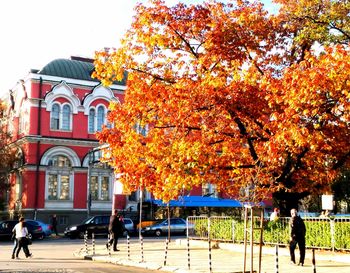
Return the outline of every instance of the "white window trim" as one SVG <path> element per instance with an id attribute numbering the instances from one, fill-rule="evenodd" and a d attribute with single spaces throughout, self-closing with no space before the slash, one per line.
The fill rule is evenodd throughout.
<path id="1" fill-rule="evenodd" d="M 74 196 L 73 192 L 74 188 L 73 184 L 74 184 L 74 172 L 65 168 L 51 168 L 46 170 L 45 179 L 45 203 L 48 202 L 66 203 L 65 202 L 71 203 L 73 200 L 73 196 Z M 56 174 L 60 177 L 63 173 L 64 176 L 68 171 L 69 173 L 69 196 L 68 200 L 59 200 L 61 199 L 54 200 L 50 200 L 48 199 L 49 195 L 48 191 L 49 181 L 49 175 L 52 174 Z M 61 180 L 59 177 L 58 181 L 59 185 L 58 186 L 58 197 L 60 194 L 61 184 Z"/>
<path id="2" fill-rule="evenodd" d="M 88 133 L 95 133 L 96 131 L 96 126 L 97 116 L 97 112 L 95 107 L 91 107 L 89 108 L 88 121 Z M 92 110 L 92 108 L 95 112 L 93 119 L 93 129 L 91 132 L 90 127 L 90 110 Z"/>
<path id="3" fill-rule="evenodd" d="M 73 115 L 72 106 L 68 103 L 64 103 L 61 105 L 60 118 L 60 130 L 65 131 L 72 131 L 72 127 Z M 63 127 L 63 109 L 65 105 L 68 105 L 70 108 L 69 125 L 69 129 L 65 129 L 61 128 Z"/>
<path id="4" fill-rule="evenodd" d="M 73 114 L 77 114 L 78 113 L 78 109 L 80 105 L 80 100 L 76 94 L 74 94 L 73 90 L 69 87 L 65 81 L 62 81 L 62 82 L 55 86 L 51 91 L 46 94 L 45 98 L 46 110 L 50 112 L 51 112 L 53 104 L 56 103 L 58 98 L 64 98 L 68 101 L 71 106 L 71 109 Z"/>
<path id="5" fill-rule="evenodd" d="M 106 171 L 102 172 L 101 171 L 97 169 L 93 169 L 91 174 L 90 177 L 95 176 L 97 177 L 98 181 L 98 199 L 96 200 L 92 200 L 92 202 L 110 202 L 112 199 L 112 180 L 111 173 Z M 101 200 L 101 191 L 102 177 L 108 177 L 108 200 Z M 91 191 L 91 184 L 90 185 L 90 193 Z M 91 183 L 91 181 L 89 182 Z"/>
<path id="6" fill-rule="evenodd" d="M 103 125 L 107 125 L 107 121 L 108 109 L 104 104 L 98 104 L 98 105 L 90 107 L 87 112 L 90 113 L 90 109 L 94 109 L 95 110 L 94 123 L 94 131 L 90 131 L 89 124 L 90 119 L 90 115 L 88 114 L 88 133 L 94 133 L 98 131 L 97 128 L 98 113 L 98 109 L 99 107 L 103 107 L 105 115 L 104 116 Z"/>
<path id="7" fill-rule="evenodd" d="M 61 155 L 65 156 L 71 161 L 72 167 L 80 167 L 81 165 L 81 163 L 79 158 L 75 151 L 67 147 L 63 146 L 56 146 L 46 151 L 42 157 L 40 164 L 42 165 L 46 165 L 47 166 L 50 159 L 55 156 L 57 155 Z"/>
<path id="8" fill-rule="evenodd" d="M 59 106 L 59 112 L 58 123 L 59 121 L 58 127 L 59 127 L 58 129 L 54 128 L 51 128 L 52 114 L 54 112 L 50 111 L 50 130 L 53 131 L 60 131 L 71 132 L 72 130 L 73 115 L 72 108 L 71 104 L 66 102 L 62 104 L 58 102 L 54 102 L 52 105 L 52 106 L 56 104 Z M 70 107 L 69 127 L 69 129 L 63 129 L 63 108 L 66 104 L 67 105 Z M 51 109 L 52 111 L 52 108 Z"/>
<path id="9" fill-rule="evenodd" d="M 81 163 L 79 158 L 75 151 L 67 147 L 61 146 L 55 146 L 45 152 L 41 159 L 40 164 L 44 166 L 48 166 L 49 160 L 53 157 L 58 155 L 62 155 L 67 157 L 71 161 L 70 180 L 70 200 L 48 200 L 48 172 L 52 172 L 58 168 L 51 168 L 46 170 L 45 177 L 45 208 L 48 209 L 73 209 L 74 189 L 74 183 L 75 185 L 74 177 L 74 167 L 80 167 Z M 65 171 L 63 168 L 63 172 Z"/>
<path id="10" fill-rule="evenodd" d="M 111 89 L 102 85 L 103 84 L 99 84 L 99 85 L 95 87 L 91 93 L 85 97 L 83 101 L 84 115 L 89 115 L 89 110 L 94 101 L 101 99 L 106 101 L 107 105 L 111 102 L 115 102 L 120 103 L 119 98 L 115 97 Z"/>

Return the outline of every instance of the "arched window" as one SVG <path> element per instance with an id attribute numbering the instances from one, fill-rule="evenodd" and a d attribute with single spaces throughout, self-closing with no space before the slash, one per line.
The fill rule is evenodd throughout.
<path id="1" fill-rule="evenodd" d="M 110 113 L 110 111 L 107 111 L 106 120 L 106 127 L 110 129 L 112 128 L 112 123 L 110 121 L 109 122 L 107 118 Z"/>
<path id="2" fill-rule="evenodd" d="M 89 109 L 88 116 L 88 132 L 90 133 L 94 133 L 97 131 L 101 131 L 104 124 L 105 125 L 111 127 L 111 124 L 107 124 L 107 117 L 106 119 L 107 110 L 105 106 L 104 105 L 100 105 L 95 108 L 93 107 Z"/>
<path id="3" fill-rule="evenodd" d="M 71 167 L 72 165 L 70 159 L 63 155 L 56 155 L 49 159 L 48 163 L 49 167 L 47 173 L 47 200 L 71 200 L 72 197 L 71 192 Z"/>
<path id="4" fill-rule="evenodd" d="M 51 121 L 50 128 L 54 130 L 71 130 L 71 123 L 72 113 L 71 106 L 68 104 L 64 104 L 62 107 L 59 103 L 55 103 L 52 107 L 51 112 Z"/>
<path id="5" fill-rule="evenodd" d="M 60 108 L 59 103 L 58 105 L 57 103 L 52 106 L 51 117 L 51 123 L 50 127 L 51 129 L 55 129 L 58 130 L 59 128 L 59 120 L 60 112 Z"/>
<path id="6" fill-rule="evenodd" d="M 92 108 L 89 110 L 88 127 L 89 133 L 94 133 L 96 131 L 95 128 L 95 119 L 96 115 L 95 111 L 96 112 L 94 108 Z"/>
<path id="7" fill-rule="evenodd" d="M 68 130 L 70 129 L 71 111 L 71 107 L 67 104 L 66 103 L 63 107 L 62 116 L 62 129 L 64 130 Z"/>
<path id="8" fill-rule="evenodd" d="M 103 124 L 104 126 L 105 120 L 105 108 L 103 106 L 99 106 L 97 109 L 97 131 L 101 131 L 102 129 Z"/>

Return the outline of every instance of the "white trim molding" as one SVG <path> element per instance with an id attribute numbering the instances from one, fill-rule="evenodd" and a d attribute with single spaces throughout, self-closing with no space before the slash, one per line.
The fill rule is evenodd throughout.
<path id="1" fill-rule="evenodd" d="M 46 104 L 46 109 L 47 111 L 51 111 L 53 105 L 57 98 L 62 97 L 68 100 L 72 107 L 72 111 L 73 115 L 78 113 L 78 108 L 80 105 L 80 101 L 79 99 L 65 81 L 61 81 L 60 83 L 53 87 L 51 91 L 46 95 L 44 100 Z"/>
<path id="2" fill-rule="evenodd" d="M 120 103 L 119 99 L 118 98 L 114 96 L 114 94 L 111 89 L 100 84 L 101 85 L 96 86 L 90 94 L 86 96 L 83 103 L 84 113 L 85 115 L 89 115 L 90 106 L 95 100 L 102 99 L 108 102 L 109 103 L 112 101 Z"/>
<path id="3" fill-rule="evenodd" d="M 42 157 L 40 164 L 41 165 L 45 165 L 47 166 L 50 159 L 54 156 L 59 155 L 63 155 L 68 157 L 72 164 L 72 167 L 81 167 L 81 163 L 79 158 L 75 151 L 67 147 L 61 146 L 55 146 L 46 151 Z"/>

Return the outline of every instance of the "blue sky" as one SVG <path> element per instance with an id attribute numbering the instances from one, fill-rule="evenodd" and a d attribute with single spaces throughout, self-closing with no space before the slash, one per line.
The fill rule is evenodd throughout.
<path id="1" fill-rule="evenodd" d="M 119 39 L 130 25 L 134 7 L 138 0 L 102 0 L 98 1 L 90 0 L 9 0 L 0 2 L 0 35 L 1 39 L 0 48 L 0 96 L 13 87 L 18 80 L 26 76 L 30 69 L 39 69 L 52 60 L 59 58 L 68 58 L 73 55 L 88 57 L 93 57 L 95 51 L 108 47 L 117 47 Z M 270 0 L 264 0 L 268 5 L 269 9 L 273 8 Z M 178 0 L 165 0 L 170 4 L 175 4 Z M 203 2 L 203 0 L 188 0 L 182 2 Z"/>

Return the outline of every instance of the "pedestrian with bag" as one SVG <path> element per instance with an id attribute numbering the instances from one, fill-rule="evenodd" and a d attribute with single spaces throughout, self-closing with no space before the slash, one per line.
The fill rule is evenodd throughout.
<path id="1" fill-rule="evenodd" d="M 110 239 L 106 245 L 107 249 L 108 248 L 112 245 L 113 245 L 113 251 L 119 251 L 119 249 L 117 249 L 118 239 L 122 234 L 123 232 L 123 227 L 121 222 L 119 218 L 120 218 L 120 214 L 119 216 L 116 211 L 115 211 L 113 215 L 110 218 L 109 228 L 108 228 L 110 236 Z"/>
<path id="2" fill-rule="evenodd" d="M 32 257 L 32 255 L 29 250 L 28 245 L 31 244 L 31 240 L 27 237 L 29 237 L 29 233 L 27 227 L 25 226 L 25 222 L 23 217 L 22 216 L 19 220 L 19 223 L 16 224 L 14 228 L 17 242 L 16 259 L 19 259 L 19 253 L 22 248 L 25 254 L 26 258 Z"/>
<path id="3" fill-rule="evenodd" d="M 291 211 L 290 228 L 290 240 L 289 247 L 290 253 L 291 263 L 295 264 L 295 253 L 296 245 L 298 245 L 300 253 L 300 257 L 298 265 L 302 266 L 304 265 L 305 255 L 305 240 L 306 228 L 304 222 L 300 216 L 298 214 L 296 209 L 292 209 Z"/>
<path id="4" fill-rule="evenodd" d="M 16 238 L 16 233 L 15 226 L 12 230 L 12 233 L 11 240 L 14 241 L 14 245 L 13 247 L 12 254 L 11 258 L 14 259 L 15 259 L 15 254 L 18 247 L 18 240 Z"/>

